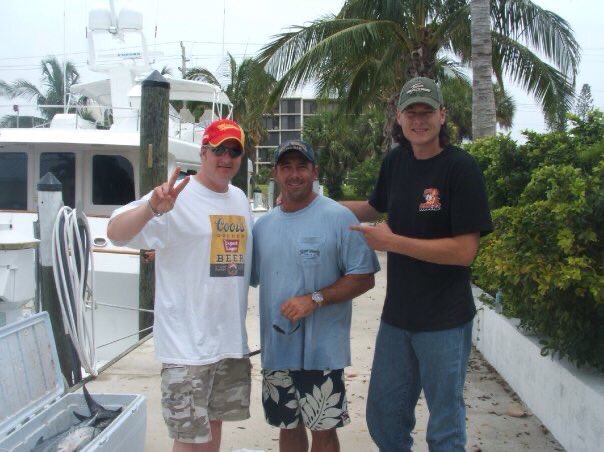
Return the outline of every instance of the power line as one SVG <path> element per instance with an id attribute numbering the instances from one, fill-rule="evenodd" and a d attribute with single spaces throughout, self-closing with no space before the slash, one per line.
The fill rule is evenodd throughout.
<path id="1" fill-rule="evenodd" d="M 57 52 L 53 52 L 42 55 L 11 57 L 0 57 L 0 61 L 11 60 L 43 59 L 51 55 L 63 54 L 62 50 Z M 214 41 L 182 41 L 183 43 L 187 43 L 209 45 L 218 45 L 222 46 L 222 42 Z M 154 43 L 148 46 L 150 48 L 154 48 L 160 46 L 164 46 L 176 44 L 179 45 L 181 41 L 168 41 L 164 42 Z M 234 42 L 225 42 L 225 45 L 241 45 L 245 46 L 252 45 L 264 45 L 264 43 Z M 125 47 L 103 49 L 102 52 L 108 52 L 120 50 L 125 50 L 137 48 L 140 46 L 123 46 Z M 67 56 L 88 55 L 88 51 L 84 51 L 80 52 L 71 52 L 67 54 Z"/>

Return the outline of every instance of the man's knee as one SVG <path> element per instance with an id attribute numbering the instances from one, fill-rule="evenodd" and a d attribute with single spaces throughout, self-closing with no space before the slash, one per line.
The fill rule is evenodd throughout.
<path id="1" fill-rule="evenodd" d="M 319 447 L 318 451 L 319 450 L 339 450 L 339 442 L 336 428 L 331 428 L 333 429 L 316 431 L 311 430 L 312 439 L 313 447 Z"/>
<path id="2" fill-rule="evenodd" d="M 288 440 L 301 440 L 301 438 L 306 438 L 306 427 L 301 423 L 294 428 L 285 429 L 285 428 L 280 429 L 280 438 Z"/>

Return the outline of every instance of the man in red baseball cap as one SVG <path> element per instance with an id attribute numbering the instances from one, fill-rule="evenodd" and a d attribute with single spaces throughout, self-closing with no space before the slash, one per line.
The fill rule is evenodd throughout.
<path id="1" fill-rule="evenodd" d="M 244 131 L 235 121 L 220 118 L 204 130 L 200 155 L 202 166 L 192 179 L 187 176 L 178 184 L 179 167 L 175 169 L 169 180 L 142 198 L 114 211 L 106 233 L 114 243 L 139 248 L 156 250 L 156 279 L 154 336 L 156 356 L 162 363 L 162 412 L 170 435 L 174 440 L 173 450 L 220 450 L 222 420 L 238 421 L 248 418 L 251 381 L 251 369 L 245 322 L 251 259 L 251 217 L 247 195 L 229 183 L 240 167 L 244 146 Z"/>

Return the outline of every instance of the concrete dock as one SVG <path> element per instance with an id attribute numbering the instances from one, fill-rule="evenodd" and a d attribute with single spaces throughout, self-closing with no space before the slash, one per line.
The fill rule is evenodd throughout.
<path id="1" fill-rule="evenodd" d="M 509 451 L 560 451 L 564 450 L 542 424 L 480 355 L 475 349 L 471 356 L 465 390 L 466 395 L 468 440 L 467 450 L 476 452 Z M 365 421 L 365 404 L 372 363 L 374 344 L 386 287 L 386 253 L 378 253 L 382 269 L 376 276 L 376 287 L 353 301 L 352 346 L 353 365 L 346 369 L 347 391 L 351 423 L 338 431 L 342 451 L 378 451 L 369 434 Z M 95 380 L 88 383 L 87 387 L 91 393 L 120 393 L 143 394 L 147 401 L 147 428 L 145 450 L 150 452 L 171 450 L 172 441 L 168 436 L 160 411 L 160 364 L 154 359 L 152 338 L 106 370 Z M 251 418 L 241 422 L 223 423 L 222 451 L 248 450 L 267 451 L 278 451 L 278 429 L 268 426 L 264 421 L 261 398 L 260 356 L 252 356 L 253 369 L 252 380 Z M 249 343 L 251 351 L 259 349 L 258 290 L 252 288 L 249 295 L 248 324 Z M 414 451 L 428 451 L 425 439 L 428 412 L 425 402 L 421 397 L 416 411 L 417 423 L 414 433 L 415 442 Z"/>

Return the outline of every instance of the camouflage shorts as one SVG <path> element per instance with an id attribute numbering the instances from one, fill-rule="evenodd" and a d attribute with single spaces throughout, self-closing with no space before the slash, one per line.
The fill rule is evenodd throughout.
<path id="1" fill-rule="evenodd" d="M 210 420 L 238 421 L 249 418 L 249 411 L 251 384 L 251 364 L 249 358 L 225 359 L 213 364 L 196 366 L 164 364 L 161 373 L 162 413 L 169 431 L 170 437 L 180 442 L 191 443 L 203 443 L 211 441 Z"/>

